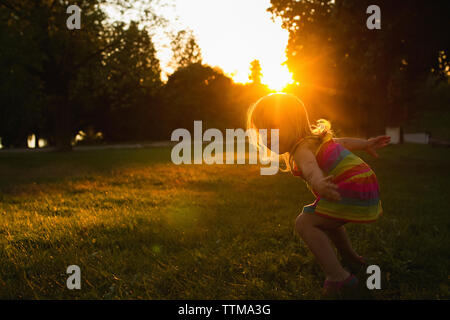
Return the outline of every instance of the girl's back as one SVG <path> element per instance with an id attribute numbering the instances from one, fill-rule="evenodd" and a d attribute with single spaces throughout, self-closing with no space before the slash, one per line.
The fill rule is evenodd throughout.
<path id="1" fill-rule="evenodd" d="M 360 158 L 345 148 L 334 140 L 331 134 L 327 134 L 319 143 L 310 142 L 307 146 L 313 148 L 318 165 L 325 175 L 333 175 L 332 182 L 337 185 L 341 198 L 340 202 L 329 201 L 319 196 L 315 190 L 312 190 L 317 197 L 316 201 L 312 204 L 305 207 L 303 212 L 314 212 L 317 214 L 346 221 L 359 222 L 370 222 L 376 220 L 382 211 L 381 202 L 379 198 L 379 189 L 377 180 L 375 174 L 367 164 Z M 303 176 L 294 163 L 293 174 L 297 176 Z"/>

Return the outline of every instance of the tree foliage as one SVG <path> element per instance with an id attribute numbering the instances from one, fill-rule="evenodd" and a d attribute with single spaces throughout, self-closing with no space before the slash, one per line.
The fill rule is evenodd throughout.
<path id="1" fill-rule="evenodd" d="M 90 112 L 100 102 L 102 107 L 95 110 L 112 110 L 116 108 L 138 108 L 147 95 L 151 95 L 161 83 L 159 65 L 151 39 L 145 29 L 139 29 L 136 23 L 132 23 L 128 26 L 120 22 L 113 25 L 105 23 L 106 17 L 100 6 L 109 2 L 100 0 L 78 1 L 77 5 L 82 9 L 82 25 L 80 30 L 67 30 L 66 21 L 68 17 L 66 10 L 71 1 L 59 0 L 26 0 L 19 2 L 1 0 L 0 5 L 2 44 L 9 49 L 0 53 L 0 63 L 6 66 L 2 76 L 9 76 L 6 85 L 17 84 L 10 95 L 2 95 L 2 99 L 6 99 L 2 107 L 4 116 L 1 120 L 5 129 L 21 121 L 25 127 L 21 130 L 16 130 L 18 137 L 9 131 L 0 133 L 1 137 L 6 137 L 6 145 L 14 144 L 16 140 L 23 140 L 22 136 L 33 132 L 46 138 L 60 149 L 70 149 L 72 139 L 81 127 L 91 125 Z M 19 120 L 14 115 L 18 114 L 17 109 L 26 116 L 27 120 Z M 19 101 L 15 98 L 30 90 L 35 94 L 25 94 L 25 98 Z M 35 96 L 40 98 L 31 103 Z"/>
<path id="2" fill-rule="evenodd" d="M 262 68 L 261 68 L 259 60 L 253 60 L 250 65 L 250 75 L 249 79 L 255 84 L 261 84 L 262 72 Z"/>
<path id="3" fill-rule="evenodd" d="M 333 105 L 333 109 L 345 114 L 360 115 L 359 120 L 367 134 L 374 134 L 382 130 L 383 124 L 390 123 L 399 124 L 406 120 L 408 113 L 407 107 L 411 105 L 416 90 L 430 74 L 432 68 L 441 74 L 445 66 L 437 67 L 439 51 L 449 52 L 449 38 L 445 34 L 449 27 L 448 13 L 450 8 L 448 1 L 424 1 L 420 0 L 402 1 L 393 1 L 381 0 L 376 3 L 381 9 L 381 30 L 369 30 L 366 26 L 366 20 L 369 16 L 366 12 L 367 7 L 373 3 L 367 0 L 338 0 L 334 1 L 316 0 L 271 0 L 270 13 L 282 19 L 283 25 L 290 33 L 289 43 L 287 48 L 288 66 L 304 90 L 303 94 L 321 104 Z M 348 126 L 356 127 L 354 122 L 348 122 Z"/>
<path id="4" fill-rule="evenodd" d="M 183 68 L 188 66 L 191 64 L 202 63 L 202 59 L 201 50 L 197 43 L 195 37 L 191 31 L 180 30 L 173 39 L 171 43 L 173 54 L 173 58 L 172 65 L 175 69 L 179 67 Z"/>

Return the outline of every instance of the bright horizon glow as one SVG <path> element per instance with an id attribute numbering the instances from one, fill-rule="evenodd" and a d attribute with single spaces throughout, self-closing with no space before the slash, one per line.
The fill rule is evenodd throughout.
<path id="1" fill-rule="evenodd" d="M 281 28 L 280 20 L 272 21 L 270 13 L 265 10 L 271 5 L 269 0 L 172 0 L 172 2 L 166 2 L 167 7 L 156 7 L 156 12 L 169 20 L 170 28 L 174 30 L 190 29 L 193 33 L 201 50 L 204 63 L 213 67 L 219 67 L 228 76 L 238 83 L 249 83 L 250 63 L 254 60 L 259 60 L 262 70 L 262 83 L 268 85 L 270 89 L 280 91 L 288 84 L 293 82 L 292 76 L 286 65 L 282 65 L 286 60 L 285 49 L 287 45 L 289 35 L 288 31 Z M 168 65 L 171 59 L 170 40 L 161 30 L 153 33 L 153 39 L 157 52 L 157 56 L 161 63 L 163 81 L 174 71 Z M 105 8 L 109 16 L 113 19 L 118 19 L 118 13 L 111 8 Z M 125 20 L 129 20 L 132 16 L 128 15 Z M 137 0 L 136 8 L 140 7 Z"/>
<path id="2" fill-rule="evenodd" d="M 195 35 L 202 52 L 203 59 L 206 64 L 219 67 L 237 83 L 249 83 L 250 64 L 254 59 L 259 60 L 262 70 L 262 83 L 267 85 L 274 90 L 281 90 L 288 84 L 293 82 L 292 75 L 282 63 L 286 61 L 285 49 L 287 45 L 289 34 L 287 30 L 282 29 L 280 20 L 272 22 L 270 13 L 265 10 L 270 6 L 270 0 L 192 0 L 188 1 L 175 0 L 176 12 L 182 25 L 192 30 Z"/>

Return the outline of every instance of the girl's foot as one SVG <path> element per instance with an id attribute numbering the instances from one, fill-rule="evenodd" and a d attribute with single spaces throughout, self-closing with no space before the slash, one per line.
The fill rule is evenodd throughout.
<path id="1" fill-rule="evenodd" d="M 328 296 L 332 294 L 338 294 L 347 289 L 353 289 L 357 287 L 359 282 L 356 276 L 352 274 L 350 274 L 345 280 L 339 281 L 335 281 L 325 280 L 323 287 L 325 296 Z"/>

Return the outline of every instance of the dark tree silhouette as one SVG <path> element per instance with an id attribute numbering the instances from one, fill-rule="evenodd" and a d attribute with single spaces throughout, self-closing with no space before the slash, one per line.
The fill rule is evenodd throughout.
<path id="1" fill-rule="evenodd" d="M 174 38 L 171 43 L 173 53 L 172 66 L 176 69 L 179 67 L 186 67 L 191 64 L 200 63 L 202 62 L 202 58 L 201 51 L 192 32 L 191 31 L 181 30 L 177 34 Z"/>
<path id="2" fill-rule="evenodd" d="M 262 72 L 262 68 L 261 68 L 259 60 L 253 60 L 250 65 L 250 73 L 251 71 L 249 78 L 253 84 L 261 84 Z"/>
<path id="3" fill-rule="evenodd" d="M 408 119 L 409 109 L 413 107 L 417 91 L 431 73 L 432 68 L 443 71 L 437 66 L 439 51 L 449 52 L 450 42 L 445 30 L 449 30 L 450 24 L 448 17 L 450 2 L 414 0 L 408 1 L 391 1 L 381 0 L 376 3 L 381 9 L 381 30 L 369 30 L 366 26 L 366 8 L 374 2 L 363 0 L 337 0 L 333 2 L 321 0 L 296 1 L 292 0 L 271 0 L 272 7 L 268 11 L 282 19 L 283 25 L 290 33 L 289 43 L 287 48 L 288 66 L 303 87 L 304 95 L 321 105 L 330 105 L 335 114 L 360 115 L 358 120 L 367 135 L 379 133 L 385 124 L 402 124 Z M 347 122 L 348 127 L 356 127 L 356 122 Z M 343 116 L 342 123 L 346 121 Z"/>
<path id="4" fill-rule="evenodd" d="M 79 118 L 88 114 L 88 109 L 96 108 L 101 95 L 123 102 L 126 95 L 135 97 L 135 90 L 152 92 L 160 84 L 159 63 L 156 59 L 154 50 L 146 30 L 139 30 L 132 24 L 128 29 L 122 22 L 111 25 L 105 23 L 106 16 L 102 11 L 100 5 L 110 1 L 103 0 L 81 1 L 76 2 L 83 12 L 81 30 L 68 30 L 66 26 L 66 9 L 71 1 L 24 0 L 19 2 L 15 1 L 0 0 L 0 11 L 2 30 L 2 47 L 9 47 L 7 51 L 0 52 L 0 63 L 7 66 L 6 74 L 14 73 L 18 86 L 15 91 L 33 92 L 19 102 L 11 95 L 5 99 L 8 104 L 3 105 L 5 117 L 2 122 L 21 123 L 27 128 L 18 128 L 17 138 L 22 138 L 37 129 L 39 135 L 44 136 L 60 150 L 70 150 L 72 140 L 80 126 L 87 125 L 91 119 Z M 17 107 L 24 108 L 23 112 L 30 120 L 21 120 L 10 116 Z M 38 98 L 35 103 L 28 103 L 34 96 Z M 0 134 L 8 138 L 8 131 Z M 128 60 L 123 57 L 124 51 L 128 56 Z M 43 117 L 46 122 L 39 122 Z M 132 76 L 128 70 L 134 71 Z"/>

